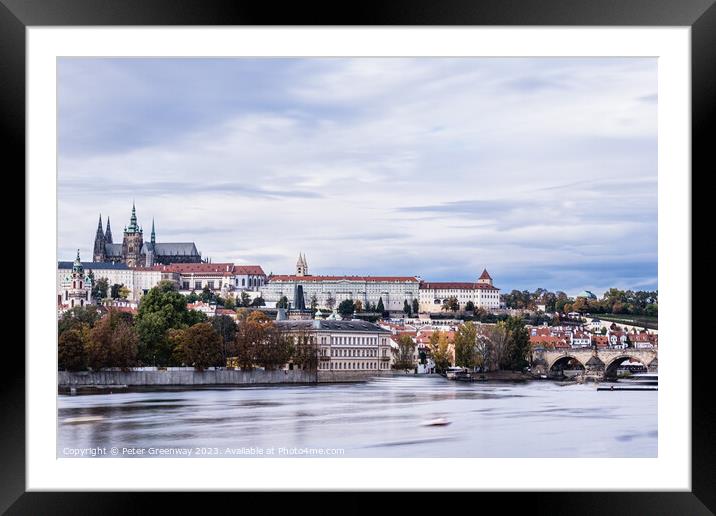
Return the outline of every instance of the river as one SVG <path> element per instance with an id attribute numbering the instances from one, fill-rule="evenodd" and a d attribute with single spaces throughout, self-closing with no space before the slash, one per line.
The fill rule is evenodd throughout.
<path id="1" fill-rule="evenodd" d="M 424 457 L 657 457 L 657 391 L 597 391 L 594 384 L 563 386 L 550 381 L 523 383 L 457 383 L 438 377 L 409 377 L 379 378 L 365 383 L 226 388 L 143 390 L 109 394 L 58 396 L 58 457 L 90 456 L 88 449 L 104 448 L 104 455 L 121 457 L 140 456 L 248 456 Z"/>

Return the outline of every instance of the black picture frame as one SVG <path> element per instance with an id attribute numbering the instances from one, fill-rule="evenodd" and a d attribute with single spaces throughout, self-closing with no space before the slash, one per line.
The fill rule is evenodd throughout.
<path id="1" fill-rule="evenodd" d="M 35 26 L 182 25 L 461 25 L 687 26 L 691 27 L 692 57 L 692 192 L 694 179 L 714 168 L 710 150 L 716 112 L 716 0 L 494 0 L 477 2 L 468 0 L 361 2 L 353 4 L 332 3 L 330 7 L 297 3 L 277 7 L 269 3 L 212 0 L 0 0 L 0 126 L 3 132 L 4 178 L 25 178 L 25 28 Z M 714 514 L 716 510 L 716 448 L 711 428 L 716 409 L 710 395 L 708 341 L 692 347 L 692 492 L 504 493 L 474 493 L 464 502 L 477 510 L 509 499 L 509 507 L 542 514 Z M 16 366 L 4 370 L 0 443 L 0 509 L 10 514 L 118 514 L 154 512 L 154 507 L 161 507 L 162 512 L 187 506 L 188 493 L 154 494 L 25 492 L 25 355 L 17 340 L 6 337 L 6 359 Z M 433 503 L 442 504 L 454 495 L 407 495 L 405 503 L 418 504 L 422 513 Z M 348 493 L 337 508 L 327 504 L 324 510 L 350 511 L 373 506 L 372 500 L 351 501 L 359 493 Z M 274 494 L 252 494 L 254 503 L 277 507 Z M 211 506 L 218 508 L 225 501 L 236 505 L 238 495 L 226 493 L 221 501 L 212 493 Z M 291 505 L 307 503 L 308 492 L 291 494 Z M 700 269 L 693 264 L 692 277 L 705 277 Z M 26 325 L 31 313 L 26 304 Z M 678 345 L 689 345 L 692 338 Z M 685 336 L 691 333 L 690 323 Z"/>

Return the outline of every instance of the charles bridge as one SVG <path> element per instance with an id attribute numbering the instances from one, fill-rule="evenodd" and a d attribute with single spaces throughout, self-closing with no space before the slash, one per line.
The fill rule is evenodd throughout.
<path id="1" fill-rule="evenodd" d="M 565 350 L 546 350 L 538 349 L 533 352 L 532 371 L 537 374 L 553 375 L 557 374 L 569 364 L 573 367 L 576 363 L 585 369 L 583 375 L 600 378 L 613 378 L 617 376 L 617 369 L 624 362 L 631 359 L 644 365 L 649 373 L 658 373 L 658 349 L 637 349 L 633 348 L 615 349 L 574 348 Z"/>

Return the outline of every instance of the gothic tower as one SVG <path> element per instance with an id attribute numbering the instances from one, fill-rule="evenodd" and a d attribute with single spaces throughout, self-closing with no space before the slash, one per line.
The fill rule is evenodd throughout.
<path id="1" fill-rule="evenodd" d="M 130 220 L 130 225 L 125 227 L 124 231 L 122 247 L 122 254 L 128 267 L 135 267 L 144 265 L 141 260 L 141 252 L 143 244 L 143 233 L 142 228 L 138 225 L 137 221 L 135 204 L 133 203 L 132 212 Z"/>
<path id="2" fill-rule="evenodd" d="M 299 257 L 296 266 L 296 276 L 308 276 L 308 266 L 305 257 L 302 253 L 299 253 Z"/>
<path id="3" fill-rule="evenodd" d="M 109 215 L 107 219 L 107 224 L 105 236 L 105 243 L 109 244 L 113 243 L 111 230 L 110 226 L 110 222 Z"/>
<path id="4" fill-rule="evenodd" d="M 106 241 L 102 226 L 101 214 L 100 213 L 98 225 L 94 243 L 93 260 L 95 262 L 102 262 L 106 261 L 106 252 L 105 245 Z"/>

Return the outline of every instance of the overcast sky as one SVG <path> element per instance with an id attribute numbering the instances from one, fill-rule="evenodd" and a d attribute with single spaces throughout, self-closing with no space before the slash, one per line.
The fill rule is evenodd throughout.
<path id="1" fill-rule="evenodd" d="M 574 294 L 585 288 L 600 295 L 608 288 L 657 289 L 657 61 L 652 58 L 510 58 L 118 59 L 59 59 L 59 259 L 73 259 L 77 248 L 90 262 L 98 215 L 110 216 L 115 242 L 121 241 L 122 229 L 128 223 L 133 199 L 147 240 L 154 217 L 158 242 L 194 241 L 201 253 L 215 261 L 261 265 L 267 273 L 293 273 L 298 252 L 305 252 L 311 274 L 419 275 L 427 280 L 474 280 L 486 266 L 502 291 L 542 287 Z"/>

